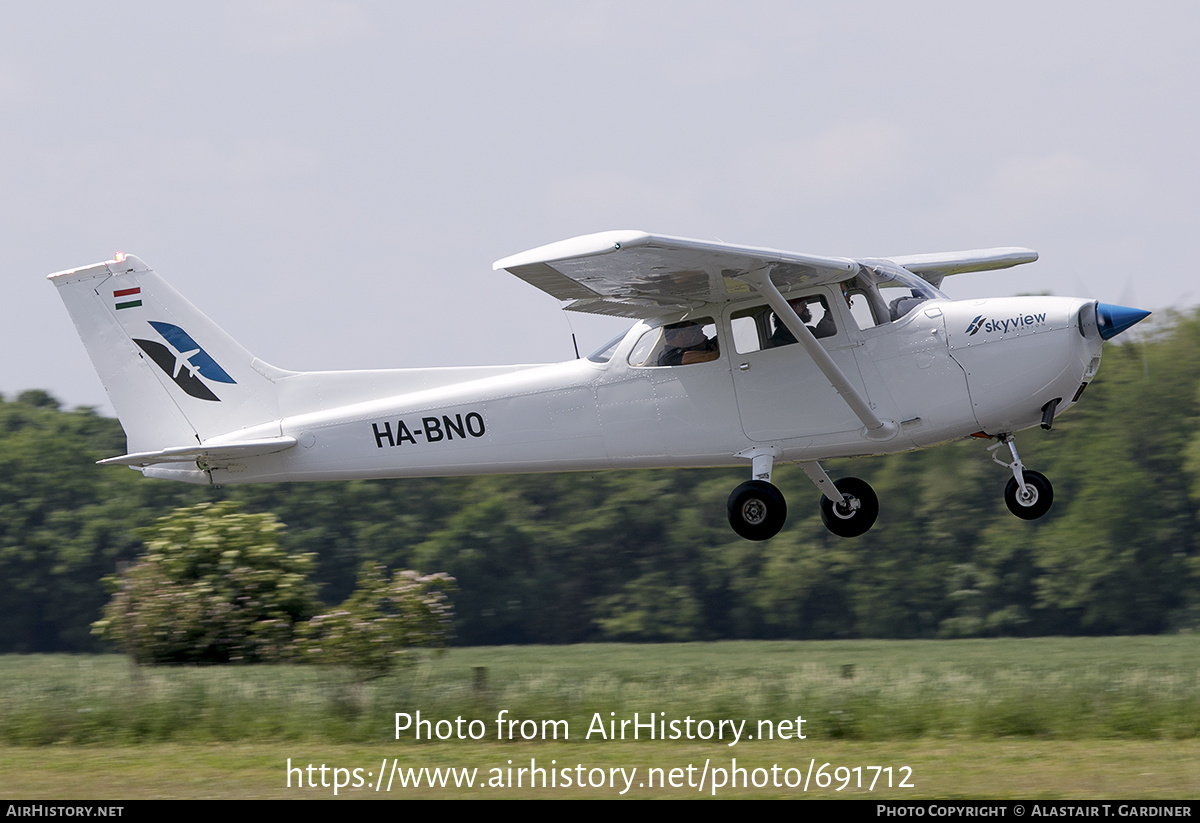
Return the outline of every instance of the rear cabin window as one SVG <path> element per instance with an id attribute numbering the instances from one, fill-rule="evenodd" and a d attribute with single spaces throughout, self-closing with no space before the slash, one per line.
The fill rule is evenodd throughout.
<path id="1" fill-rule="evenodd" d="M 730 316 L 736 351 L 741 354 L 793 344 L 797 342 L 794 336 L 769 306 L 764 305 L 736 311 Z M 824 296 L 819 294 L 788 298 L 788 302 L 817 339 L 831 336 L 836 333 L 835 321 Z"/>

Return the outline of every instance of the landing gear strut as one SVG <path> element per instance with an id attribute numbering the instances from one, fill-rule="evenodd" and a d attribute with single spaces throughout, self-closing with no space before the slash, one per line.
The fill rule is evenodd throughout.
<path id="1" fill-rule="evenodd" d="M 873 526 L 879 511 L 878 498 L 869 484 L 861 479 L 849 477 L 833 482 L 816 461 L 799 464 L 807 475 L 822 493 L 820 508 L 823 523 L 832 533 L 841 537 L 856 537 L 862 535 Z"/>
<path id="2" fill-rule="evenodd" d="M 1027 520 L 1035 520 L 1045 515 L 1049 510 L 1053 501 L 1053 489 L 1049 480 L 1039 472 L 1025 469 L 1019 457 L 1012 436 L 1007 434 L 997 436 L 997 442 L 987 449 L 992 453 L 1003 445 L 1008 446 L 1013 458 L 1012 463 L 1005 463 L 993 454 L 992 458 L 994 462 L 1011 470 L 1013 475 L 1007 483 L 1004 495 L 1006 504 L 1010 511 L 1019 518 Z"/>
<path id="3" fill-rule="evenodd" d="M 782 453 L 774 447 L 755 447 L 736 456 L 751 459 L 753 479 L 738 486 L 728 500 L 727 509 L 730 525 L 737 534 L 746 539 L 760 541 L 770 539 L 782 529 L 787 515 L 786 501 L 779 489 L 770 483 L 774 458 Z"/>

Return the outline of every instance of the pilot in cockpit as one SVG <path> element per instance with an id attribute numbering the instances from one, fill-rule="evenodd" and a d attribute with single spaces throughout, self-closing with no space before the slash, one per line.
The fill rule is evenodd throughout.
<path id="1" fill-rule="evenodd" d="M 665 347 L 659 356 L 658 366 L 668 366 L 685 365 L 715 360 L 719 355 L 719 347 L 716 337 L 710 338 L 706 335 L 702 324 L 694 321 L 684 321 L 663 327 Z"/>

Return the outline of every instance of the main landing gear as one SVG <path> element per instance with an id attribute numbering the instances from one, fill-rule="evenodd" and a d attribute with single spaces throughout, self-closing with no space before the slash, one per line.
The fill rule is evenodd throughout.
<path id="1" fill-rule="evenodd" d="M 785 523 L 787 513 L 786 502 L 779 489 L 767 481 L 754 479 L 741 484 L 732 492 L 727 505 L 729 521 L 734 531 L 740 536 L 746 539 L 759 541 L 768 539 L 776 535 Z"/>
<path id="2" fill-rule="evenodd" d="M 997 436 L 997 442 L 988 448 L 988 452 L 994 452 L 1002 446 L 1007 445 L 1013 457 L 1012 463 L 1006 463 L 992 454 L 993 461 L 1011 470 L 1013 476 L 1008 481 L 1004 494 L 1006 505 L 1013 514 L 1025 520 L 1034 520 L 1043 516 L 1050 510 L 1053 500 L 1053 489 L 1049 480 L 1039 472 L 1025 469 L 1018 455 L 1012 436 L 1007 433 Z"/>
<path id="3" fill-rule="evenodd" d="M 825 526 L 834 534 L 843 537 L 855 537 L 864 534 L 875 522 L 879 509 L 878 499 L 871 486 L 863 480 L 851 476 L 837 480 L 834 484 L 837 490 L 842 496 L 842 502 L 835 502 L 823 495 L 820 501 L 821 518 Z"/>
<path id="4" fill-rule="evenodd" d="M 779 453 L 773 449 L 756 449 L 738 456 L 752 458 L 754 479 L 739 485 L 730 496 L 727 507 L 730 525 L 737 534 L 746 539 L 761 541 L 775 536 L 783 527 L 787 514 L 786 502 L 781 492 L 770 482 L 773 459 Z M 822 521 L 831 532 L 842 537 L 856 537 L 868 531 L 876 520 L 879 509 L 878 499 L 870 485 L 859 479 L 847 476 L 833 483 L 816 461 L 800 464 L 806 474 L 822 492 L 820 506 Z"/>

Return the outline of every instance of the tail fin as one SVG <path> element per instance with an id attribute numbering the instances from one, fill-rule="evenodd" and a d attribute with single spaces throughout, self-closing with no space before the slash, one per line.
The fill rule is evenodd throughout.
<path id="1" fill-rule="evenodd" d="M 280 419 L 278 395 L 273 379 L 291 374 L 260 362 L 135 256 L 117 255 L 117 259 L 49 275 L 63 299 L 127 435 L 129 452 L 139 452 L 194 445 L 213 437 Z"/>

